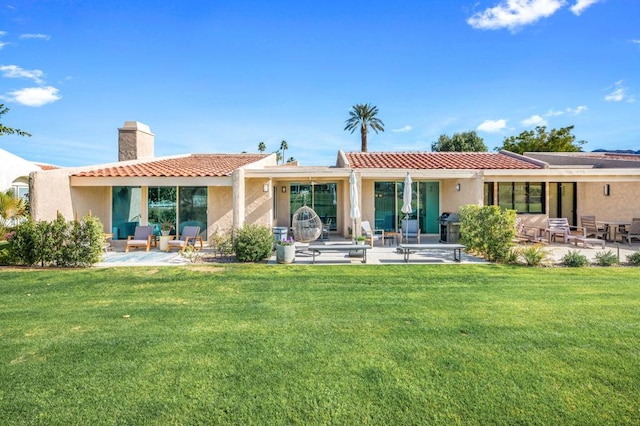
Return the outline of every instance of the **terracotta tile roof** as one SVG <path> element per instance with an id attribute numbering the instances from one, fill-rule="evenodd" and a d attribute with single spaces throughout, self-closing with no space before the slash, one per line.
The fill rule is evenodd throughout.
<path id="1" fill-rule="evenodd" d="M 345 154 L 351 168 L 384 168 L 407 169 L 538 169 L 542 166 L 501 153 L 481 152 L 369 152 L 349 152 Z"/>
<path id="2" fill-rule="evenodd" d="M 46 164 L 36 164 L 40 169 L 44 171 L 49 170 L 55 170 L 60 168 L 57 166 Z"/>
<path id="3" fill-rule="evenodd" d="M 152 160 L 135 164 L 121 165 L 77 173 L 73 176 L 86 177 L 217 177 L 230 175 L 235 169 L 267 157 L 267 154 L 193 154 L 187 156 Z"/>

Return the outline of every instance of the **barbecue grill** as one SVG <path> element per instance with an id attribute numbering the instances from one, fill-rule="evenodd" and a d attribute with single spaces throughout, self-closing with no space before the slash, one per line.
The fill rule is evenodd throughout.
<path id="1" fill-rule="evenodd" d="M 452 243 L 456 243 L 459 238 L 459 218 L 457 213 L 443 212 L 439 219 L 440 229 L 440 242 Z"/>

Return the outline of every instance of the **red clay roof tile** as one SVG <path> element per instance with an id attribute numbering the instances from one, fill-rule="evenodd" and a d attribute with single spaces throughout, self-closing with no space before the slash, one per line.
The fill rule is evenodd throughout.
<path id="1" fill-rule="evenodd" d="M 267 154 L 193 154 L 185 157 L 169 158 L 148 161 L 130 165 L 119 165 L 78 173 L 73 176 L 81 177 L 215 177 L 228 176 L 238 168 L 265 158 Z"/>
<path id="2" fill-rule="evenodd" d="M 542 166 L 501 153 L 478 152 L 368 152 L 349 152 L 345 154 L 350 166 L 355 169 L 362 168 L 428 169 L 538 169 Z"/>

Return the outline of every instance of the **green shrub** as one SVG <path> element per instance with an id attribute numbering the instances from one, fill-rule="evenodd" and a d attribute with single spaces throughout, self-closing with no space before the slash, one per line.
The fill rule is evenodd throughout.
<path id="1" fill-rule="evenodd" d="M 73 221 L 67 222 L 62 215 L 58 214 L 57 219 L 51 222 L 43 221 L 35 222 L 30 219 L 16 226 L 7 258 L 8 263 L 13 264 L 31 266 L 35 265 L 46 266 L 74 267 L 89 266 L 100 261 L 104 239 L 103 226 L 96 217 L 85 216 L 80 222 Z"/>
<path id="2" fill-rule="evenodd" d="M 490 261 L 502 261 L 510 256 L 509 252 L 516 234 L 515 224 L 516 214 L 515 210 L 505 210 L 497 206 L 487 206 L 467 205 L 459 208 L 461 243 L 465 245 L 468 250 L 480 254 Z"/>
<path id="3" fill-rule="evenodd" d="M 541 244 L 530 245 L 532 246 L 521 247 L 519 251 L 520 256 L 524 262 L 528 266 L 540 266 L 547 262 L 550 258 L 550 254 L 548 250 Z"/>
<path id="4" fill-rule="evenodd" d="M 570 250 L 562 257 L 561 262 L 562 264 L 568 267 L 581 267 L 588 266 L 589 262 L 586 256 L 582 255 L 579 250 Z"/>
<path id="5" fill-rule="evenodd" d="M 637 266 L 640 265 L 640 251 L 637 251 L 626 257 L 627 261 L 629 264 Z"/>
<path id="6" fill-rule="evenodd" d="M 212 234 L 209 240 L 215 254 L 222 256 L 230 256 L 233 252 L 233 241 L 231 237 L 231 233 L 227 231 L 221 232 L 217 230 L 214 234 Z"/>
<path id="7" fill-rule="evenodd" d="M 250 224 L 237 230 L 234 242 L 234 249 L 237 261 L 242 262 L 255 262 L 264 260 L 271 256 L 273 245 L 273 237 L 269 228 L 260 225 Z"/>
<path id="8" fill-rule="evenodd" d="M 508 252 L 505 258 L 503 259 L 504 263 L 511 264 L 517 264 L 519 263 L 521 250 L 520 247 L 512 247 Z"/>
<path id="9" fill-rule="evenodd" d="M 605 252 L 596 252 L 595 257 L 596 263 L 601 266 L 611 266 L 620 262 L 616 254 L 609 250 Z"/>
<path id="10" fill-rule="evenodd" d="M 7 241 L 0 241 L 0 265 L 9 265 L 10 263 L 10 258 L 11 242 Z"/>

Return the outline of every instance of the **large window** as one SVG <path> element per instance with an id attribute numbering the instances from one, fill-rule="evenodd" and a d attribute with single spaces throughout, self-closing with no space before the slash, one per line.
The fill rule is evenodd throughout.
<path id="1" fill-rule="evenodd" d="M 337 230 L 337 206 L 336 183 L 306 184 L 292 183 L 290 186 L 290 212 L 291 217 L 295 211 L 304 205 L 312 208 L 320 218 L 323 224 L 329 224 L 330 230 L 333 231 Z"/>
<path id="2" fill-rule="evenodd" d="M 201 235 L 206 235 L 207 223 L 207 187 L 175 187 L 148 187 L 148 224 L 156 226 L 156 233 L 159 233 L 162 223 L 170 223 L 173 227 L 170 234 L 181 233 L 184 226 L 199 226 Z"/>
<path id="3" fill-rule="evenodd" d="M 156 234 L 160 234 L 160 228 L 163 223 L 170 223 L 173 228 L 170 234 L 175 235 L 177 196 L 176 187 L 148 187 L 148 224 L 156 227 L 155 228 Z"/>
<path id="4" fill-rule="evenodd" d="M 500 182 L 498 185 L 498 203 L 500 207 L 507 209 L 511 209 L 515 210 L 519 213 L 545 213 L 545 185 L 541 182 Z"/>
<path id="5" fill-rule="evenodd" d="M 404 181 L 397 182 L 374 182 L 375 228 L 387 231 L 396 231 L 400 226 L 400 219 L 406 216 L 401 211 L 403 200 Z M 418 219 L 421 232 L 426 233 L 438 233 L 439 205 L 439 186 L 438 182 L 412 182 L 412 213 L 408 215 L 410 219 Z"/>
<path id="6" fill-rule="evenodd" d="M 140 187 L 116 186 L 112 188 L 112 230 L 114 234 L 114 239 L 127 239 L 127 236 L 134 235 L 135 226 L 140 225 L 142 200 Z"/>

